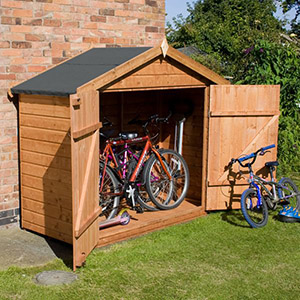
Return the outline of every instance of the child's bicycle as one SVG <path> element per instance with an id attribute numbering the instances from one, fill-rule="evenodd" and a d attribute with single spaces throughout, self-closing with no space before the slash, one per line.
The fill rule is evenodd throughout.
<path id="1" fill-rule="evenodd" d="M 271 181 L 267 181 L 253 173 L 252 166 L 256 160 L 258 154 L 260 155 L 264 155 L 268 149 L 274 148 L 275 144 L 261 148 L 255 152 L 243 157 L 235 159 L 232 159 L 228 166 L 232 166 L 237 161 L 241 167 L 248 168 L 250 175 L 248 180 L 250 185 L 248 189 L 244 191 L 241 197 L 241 209 L 244 217 L 250 226 L 254 228 L 259 228 L 265 226 L 268 221 L 268 208 L 274 210 L 276 209 L 278 204 L 283 205 L 285 209 L 289 209 L 287 205 L 291 205 L 298 211 L 300 208 L 300 194 L 296 185 L 290 178 L 284 177 L 278 182 L 275 181 L 273 174 L 275 167 L 280 164 L 276 161 L 268 162 L 264 164 L 269 170 L 271 178 Z M 246 161 L 252 159 L 250 162 L 242 163 Z"/>

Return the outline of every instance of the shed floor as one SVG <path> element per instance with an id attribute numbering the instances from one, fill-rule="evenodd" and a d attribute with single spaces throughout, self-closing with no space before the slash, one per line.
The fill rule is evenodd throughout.
<path id="1" fill-rule="evenodd" d="M 129 211 L 131 218 L 130 223 L 124 226 L 120 225 L 102 229 L 100 231 L 98 247 L 101 247 L 132 238 L 173 225 L 189 221 L 194 219 L 198 217 L 206 215 L 204 207 L 200 206 L 197 206 L 193 200 L 186 199 L 178 208 L 170 210 L 151 212 L 145 212 L 142 214 L 138 214 L 133 211 Z"/>

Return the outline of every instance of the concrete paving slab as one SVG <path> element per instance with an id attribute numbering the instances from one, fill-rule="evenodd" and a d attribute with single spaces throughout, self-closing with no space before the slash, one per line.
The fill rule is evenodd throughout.
<path id="1" fill-rule="evenodd" d="M 0 229 L 0 270 L 13 266 L 25 267 L 42 265 L 47 263 L 58 257 L 64 260 L 67 264 L 72 261 L 72 246 L 56 240 L 38 235 L 38 234 L 23 230 L 16 226 L 8 228 Z"/>

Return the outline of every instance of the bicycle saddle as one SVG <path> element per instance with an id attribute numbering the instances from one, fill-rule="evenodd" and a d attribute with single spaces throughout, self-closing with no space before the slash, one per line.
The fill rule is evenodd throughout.
<path id="1" fill-rule="evenodd" d="M 272 162 L 267 162 L 266 161 L 265 166 L 271 168 L 269 167 L 274 167 L 279 165 L 279 162 L 277 161 L 270 161 Z"/>
<path id="2" fill-rule="evenodd" d="M 119 137 L 124 140 L 134 139 L 134 138 L 138 137 L 138 133 L 136 132 L 121 132 L 120 134 L 119 132 Z"/>

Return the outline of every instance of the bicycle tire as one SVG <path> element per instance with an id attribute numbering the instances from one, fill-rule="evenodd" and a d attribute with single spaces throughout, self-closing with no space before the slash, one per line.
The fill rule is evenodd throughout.
<path id="1" fill-rule="evenodd" d="M 159 208 L 163 210 L 172 209 L 178 207 L 183 201 L 187 193 L 189 185 L 189 170 L 187 164 L 181 155 L 175 151 L 170 149 L 160 149 L 159 152 L 167 169 L 173 178 L 169 180 L 160 163 L 159 159 L 154 155 L 150 158 L 145 167 L 145 176 L 146 188 L 152 202 Z M 157 177 L 157 181 L 153 181 L 153 176 Z M 162 176 L 162 181 L 159 180 Z M 163 184 L 167 184 L 164 187 Z"/>
<path id="2" fill-rule="evenodd" d="M 143 171 L 145 167 L 144 165 L 143 168 L 140 173 L 137 179 L 136 188 L 137 186 L 136 193 L 136 200 L 139 205 L 144 209 L 148 210 L 149 211 L 155 211 L 159 210 L 151 200 L 149 196 L 145 187 L 144 173 Z M 128 171 L 127 178 L 129 179 L 137 164 L 139 159 L 142 152 L 142 151 L 137 152 L 139 153 L 135 153 L 135 156 L 131 157 L 131 158 L 128 165 Z"/>
<path id="3" fill-rule="evenodd" d="M 120 200 L 120 196 L 115 196 L 103 195 L 106 193 L 118 193 L 118 181 L 112 170 L 111 170 L 109 166 L 106 166 L 105 177 L 106 177 L 103 184 L 102 191 L 100 194 L 100 186 L 101 184 L 104 165 L 103 163 L 100 163 L 99 189 L 99 204 L 102 208 L 102 212 L 101 212 L 100 216 L 105 216 L 106 219 L 111 219 L 115 217 L 118 211 Z"/>
<path id="4" fill-rule="evenodd" d="M 263 227 L 267 224 L 268 220 L 268 210 L 267 205 L 264 199 L 262 197 L 262 205 L 259 207 L 256 205 L 258 200 L 257 193 L 254 189 L 250 188 L 246 190 L 242 193 L 241 200 L 241 209 L 244 217 L 248 224 L 253 228 L 259 228 Z"/>
<path id="5" fill-rule="evenodd" d="M 291 179 L 287 177 L 282 177 L 278 183 L 291 189 L 294 193 L 298 194 L 299 192 L 299 191 L 295 183 Z M 300 209 L 300 195 L 296 195 L 298 196 L 291 197 L 289 201 L 290 202 L 290 206 L 292 206 L 298 210 Z M 285 194 L 289 193 L 288 191 L 279 187 L 278 190 L 278 194 L 280 198 L 288 195 Z"/>

